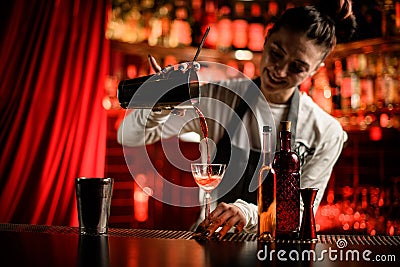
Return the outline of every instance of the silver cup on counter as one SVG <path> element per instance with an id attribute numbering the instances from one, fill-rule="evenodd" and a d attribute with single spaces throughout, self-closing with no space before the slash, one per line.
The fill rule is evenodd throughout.
<path id="1" fill-rule="evenodd" d="M 85 235 L 105 235 L 108 231 L 108 226 L 113 186 L 113 178 L 91 178 L 81 177 L 75 179 L 76 193 L 80 234 Z"/>

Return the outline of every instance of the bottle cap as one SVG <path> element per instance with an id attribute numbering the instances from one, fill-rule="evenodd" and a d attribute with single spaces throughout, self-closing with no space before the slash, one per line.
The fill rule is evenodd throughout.
<path id="1" fill-rule="evenodd" d="M 263 126 L 263 132 L 272 132 L 272 127 L 268 125 L 264 125 L 266 126 Z"/>
<path id="2" fill-rule="evenodd" d="M 281 121 L 281 130 L 284 131 L 289 131 L 290 133 L 291 129 L 291 121 Z"/>

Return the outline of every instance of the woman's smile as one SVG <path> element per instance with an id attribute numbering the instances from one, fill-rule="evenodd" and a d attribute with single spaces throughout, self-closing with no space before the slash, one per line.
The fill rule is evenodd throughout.
<path id="1" fill-rule="evenodd" d="M 274 75 L 272 71 L 269 71 L 268 67 L 267 69 L 266 67 L 265 72 L 271 84 L 281 85 L 285 83 L 286 81 L 284 79 L 276 77 L 276 75 Z"/>

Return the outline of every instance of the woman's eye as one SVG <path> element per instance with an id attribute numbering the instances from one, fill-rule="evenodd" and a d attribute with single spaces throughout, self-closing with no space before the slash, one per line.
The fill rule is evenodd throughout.
<path id="1" fill-rule="evenodd" d="M 277 51 L 272 49 L 271 51 L 270 49 L 270 54 L 275 58 L 282 58 L 283 56 L 282 54 Z"/>
<path id="2" fill-rule="evenodd" d="M 304 72 L 305 70 L 301 67 L 296 64 L 290 64 L 289 67 L 289 71 L 293 73 L 298 74 Z"/>

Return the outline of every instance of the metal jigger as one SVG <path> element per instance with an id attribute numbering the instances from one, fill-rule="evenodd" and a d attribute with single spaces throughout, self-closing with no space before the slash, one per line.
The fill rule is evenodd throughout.
<path id="1" fill-rule="evenodd" d="M 319 189 L 315 188 L 303 188 L 299 190 L 304 204 L 304 208 L 301 226 L 300 232 L 300 236 L 301 240 L 312 241 L 316 241 L 317 239 L 316 231 L 314 214 L 313 211 L 313 207 L 316 195 Z"/>

